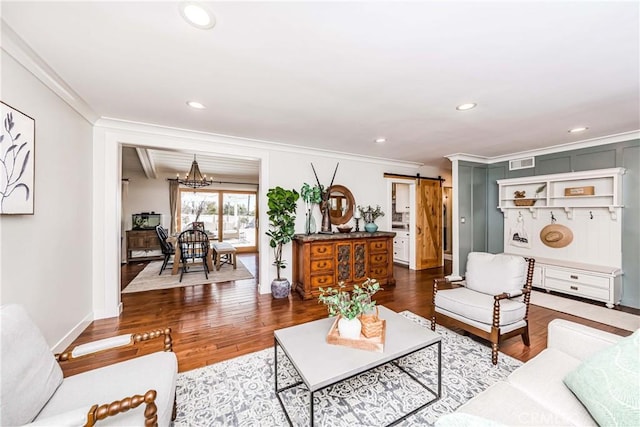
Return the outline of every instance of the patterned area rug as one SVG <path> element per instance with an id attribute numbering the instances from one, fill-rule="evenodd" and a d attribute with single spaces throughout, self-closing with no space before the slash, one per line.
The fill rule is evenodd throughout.
<path id="1" fill-rule="evenodd" d="M 177 416 L 174 426 L 285 426 L 287 422 L 274 391 L 274 350 L 271 348 L 209 366 L 179 374 L 177 382 Z M 314 422 L 319 426 L 370 426 L 385 425 L 411 411 L 434 397 L 392 364 L 388 364 L 316 393 Z M 472 397 L 496 382 L 505 378 L 523 363 L 501 353 L 497 367 L 492 365 L 490 348 L 438 325 L 436 332 L 442 336 L 442 396 L 440 400 L 411 416 L 398 425 L 405 426 L 418 426 L 433 425 L 440 416 L 453 411 Z M 403 358 L 400 364 L 427 384 L 436 382 L 437 346 Z M 309 425 L 309 394 L 303 385 L 281 394 L 294 425 Z M 287 359 L 279 353 L 278 383 L 293 384 L 299 379 L 292 367 L 280 364 Z M 429 329 L 428 320 L 404 310 L 402 315 Z"/>
<path id="2" fill-rule="evenodd" d="M 236 270 L 229 264 L 223 264 L 219 271 L 210 271 L 207 280 L 201 266 L 194 267 L 194 271 L 184 274 L 182 282 L 180 282 L 180 274 L 171 275 L 171 265 L 163 271 L 162 275 L 158 274 L 162 265 L 162 261 L 150 262 L 129 284 L 121 293 L 128 293 L 187 286 L 231 281 L 236 280 L 251 279 L 254 277 L 238 258 Z"/>

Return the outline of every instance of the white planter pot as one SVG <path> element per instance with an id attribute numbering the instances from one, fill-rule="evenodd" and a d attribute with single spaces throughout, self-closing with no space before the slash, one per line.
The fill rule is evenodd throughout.
<path id="1" fill-rule="evenodd" d="M 355 318 L 350 320 L 345 318 L 341 318 L 338 322 L 338 330 L 341 337 L 346 338 L 352 339 L 356 339 L 360 338 L 361 328 L 361 323 L 359 319 Z"/>

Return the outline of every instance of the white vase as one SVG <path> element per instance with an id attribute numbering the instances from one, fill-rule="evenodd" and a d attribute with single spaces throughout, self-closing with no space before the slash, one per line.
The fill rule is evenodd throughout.
<path id="1" fill-rule="evenodd" d="M 359 319 L 355 318 L 350 320 L 345 318 L 341 318 L 338 322 L 338 329 L 340 336 L 344 338 L 355 339 L 359 339 L 361 331 L 361 323 Z"/>

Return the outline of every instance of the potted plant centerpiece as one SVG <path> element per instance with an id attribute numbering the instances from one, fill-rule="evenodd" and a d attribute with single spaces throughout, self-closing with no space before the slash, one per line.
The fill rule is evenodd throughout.
<path id="1" fill-rule="evenodd" d="M 378 227 L 375 223 L 376 219 L 385 215 L 378 204 L 374 210 L 370 205 L 365 208 L 358 206 L 358 208 L 360 215 L 365 221 L 365 230 L 369 232 L 373 232 L 377 231 Z"/>
<path id="2" fill-rule="evenodd" d="M 307 183 L 304 183 L 300 191 L 301 198 L 305 203 L 305 210 L 306 214 L 305 223 L 305 231 L 307 235 L 314 233 L 316 230 L 315 221 L 312 214 L 313 208 L 315 204 L 320 204 L 323 200 L 322 196 L 323 194 L 323 188 L 317 185 L 313 187 Z"/>
<path id="3" fill-rule="evenodd" d="M 267 193 L 268 203 L 268 213 L 270 229 L 265 233 L 270 239 L 270 247 L 273 248 L 275 261 L 273 263 L 277 270 L 277 278 L 272 281 L 271 286 L 272 294 L 274 298 L 284 298 L 288 297 L 291 287 L 289 280 L 285 278 L 281 278 L 281 269 L 286 268 L 286 261 L 282 259 L 283 254 L 282 252 L 283 246 L 291 241 L 295 234 L 295 214 L 297 206 L 296 203 L 299 197 L 298 191 L 292 190 L 288 190 L 278 186 L 270 189 Z"/>
<path id="4" fill-rule="evenodd" d="M 359 339 L 362 326 L 359 317 L 363 314 L 372 311 L 377 302 L 371 299 L 372 295 L 382 289 L 376 279 L 368 279 L 360 285 L 355 284 L 351 292 L 345 290 L 346 287 L 344 282 L 339 282 L 338 288 L 320 288 L 319 302 L 326 305 L 330 316 L 340 316 L 338 323 L 338 330 L 341 337 L 353 339 Z"/>

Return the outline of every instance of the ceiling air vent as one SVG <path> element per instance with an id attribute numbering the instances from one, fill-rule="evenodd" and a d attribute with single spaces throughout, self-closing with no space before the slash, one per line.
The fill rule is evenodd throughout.
<path id="1" fill-rule="evenodd" d="M 530 157 L 528 158 L 524 158 L 520 159 L 512 160 L 509 161 L 509 170 L 516 170 L 529 168 L 533 168 L 535 165 L 535 159 L 534 157 Z"/>

